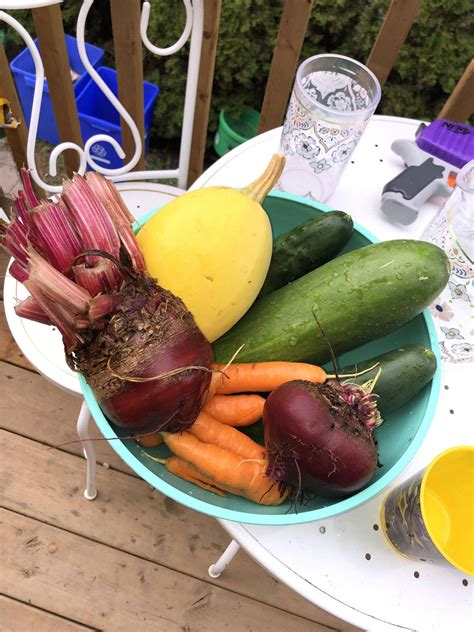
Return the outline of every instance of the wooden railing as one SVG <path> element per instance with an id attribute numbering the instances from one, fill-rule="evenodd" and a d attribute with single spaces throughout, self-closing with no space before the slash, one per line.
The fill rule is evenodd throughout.
<path id="1" fill-rule="evenodd" d="M 202 172 L 204 163 L 210 106 L 212 94 L 212 88 L 216 56 L 222 0 L 206 0 L 204 14 L 203 36 L 202 51 L 195 112 L 188 179 L 188 187 L 197 179 Z"/>
<path id="2" fill-rule="evenodd" d="M 143 57 L 140 30 L 141 0 L 129 0 L 125 3 L 121 0 L 110 0 L 115 62 L 117 72 L 118 90 L 118 95 L 121 102 L 137 124 L 142 141 L 142 147 L 144 140 L 144 122 L 143 67 Z M 135 153 L 135 145 L 131 131 L 128 125 L 122 124 L 122 144 L 125 154 L 125 161 L 129 161 Z M 134 170 L 145 170 L 145 161 L 143 150 L 141 157 Z"/>
<path id="3" fill-rule="evenodd" d="M 423 0 L 392 0 L 366 63 L 368 67 L 375 73 L 382 87 L 384 85 L 393 67 L 399 53 L 408 35 L 412 25 L 419 11 Z"/>
<path id="4" fill-rule="evenodd" d="M 474 110 L 474 60 L 471 61 L 448 99 L 438 115 L 438 118 L 445 118 L 459 122 L 463 122 L 471 116 Z"/>
<path id="5" fill-rule="evenodd" d="M 11 74 L 7 57 L 1 42 L 0 43 L 0 95 L 8 99 L 15 119 L 21 123 L 16 129 L 5 128 L 5 132 L 18 170 L 26 163 L 26 152 L 28 133 L 28 129 L 25 123 L 25 119 L 13 78 Z"/>
<path id="6" fill-rule="evenodd" d="M 285 0 L 278 34 L 262 106 L 259 129 L 260 133 L 279 126 L 283 121 L 291 91 L 312 7 L 312 0 Z M 377 77 L 383 87 L 386 81 L 422 4 L 422 0 L 392 0 L 366 63 Z M 438 116 L 464 123 L 474 111 L 474 62 L 471 62 Z"/>
<path id="7" fill-rule="evenodd" d="M 312 8 L 312 0 L 285 0 L 275 47 L 261 110 L 259 133 L 282 124 L 295 75 Z M 70 141 L 82 145 L 80 129 L 71 77 L 69 71 L 60 4 L 32 10 L 54 112 L 61 142 Z M 119 98 L 138 126 L 143 141 L 144 137 L 143 104 L 143 78 L 142 45 L 140 35 L 140 14 L 141 0 L 110 0 L 116 66 L 118 78 Z M 203 167 L 222 0 L 204 0 L 204 32 L 188 181 L 188 186 L 201 174 Z M 366 63 L 383 85 L 386 81 L 421 6 L 423 0 L 392 0 Z M 23 122 L 17 129 L 7 129 L 6 133 L 18 168 L 26 163 L 26 144 L 28 131 L 4 50 L 0 43 L 0 94 L 9 99 L 15 116 Z M 474 64 L 472 60 L 438 116 L 464 122 L 474 112 Z M 122 119 L 122 144 L 128 161 L 134 152 L 134 142 L 129 128 Z M 65 153 L 66 170 L 70 174 L 77 168 L 78 158 L 74 150 Z M 144 170 L 144 158 L 143 153 L 135 169 Z"/>
<path id="8" fill-rule="evenodd" d="M 82 147 L 82 140 L 72 81 L 70 73 L 62 19 L 60 5 L 56 4 L 52 6 L 34 9 L 32 13 L 43 63 L 52 105 L 58 130 L 59 137 L 61 142 L 71 141 Z M 75 151 L 69 150 L 64 153 L 65 162 L 68 175 L 72 175 L 79 165 L 78 155 Z"/>

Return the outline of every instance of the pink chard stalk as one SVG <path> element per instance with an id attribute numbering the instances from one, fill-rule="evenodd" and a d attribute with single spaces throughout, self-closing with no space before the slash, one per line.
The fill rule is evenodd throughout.
<path id="1" fill-rule="evenodd" d="M 100 330 L 104 325 L 104 319 L 116 310 L 120 302 L 118 293 L 124 280 L 123 262 L 138 272 L 145 272 L 144 258 L 138 247 L 132 228 L 133 218 L 113 185 L 99 174 L 88 174 L 87 179 L 77 175 L 65 182 L 62 195 L 55 201 L 40 200 L 36 197 L 28 170 L 22 169 L 21 176 L 24 188 L 13 201 L 12 222 L 0 224 L 0 244 L 14 259 L 9 270 L 10 274 L 28 289 L 30 296 L 16 306 L 15 311 L 19 316 L 42 323 L 57 326 L 63 336 L 67 351 L 72 352 L 78 344 L 84 344 L 84 332 L 91 328 Z"/>

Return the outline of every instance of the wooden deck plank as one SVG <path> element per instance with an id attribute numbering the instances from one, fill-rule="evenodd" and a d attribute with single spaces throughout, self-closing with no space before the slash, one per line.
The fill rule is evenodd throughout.
<path id="1" fill-rule="evenodd" d="M 271 632 L 289 630 L 304 632 L 328 631 L 327 627 L 268 606 L 130 555 L 7 510 L 1 509 L 0 514 L 1 544 L 4 570 L 0 576 L 0 590 L 22 601 L 30 600 L 33 605 L 62 614 L 85 624 L 109 632 L 150 632 L 189 632 L 194 631 L 221 632 L 226 629 L 235 632 Z"/>
<path id="2" fill-rule="evenodd" d="M 76 422 L 81 404 L 80 398 L 63 391 L 40 375 L 0 361 L 0 381 L 2 385 L 2 396 L 0 400 L 0 427 L 14 432 L 51 446 L 55 446 L 78 439 L 76 432 Z M 105 440 L 95 441 L 97 461 L 131 474 L 131 471 Z M 63 446 L 62 450 L 82 456 L 82 448 L 79 442 Z M 91 437 L 104 439 L 94 424 L 90 423 Z M 85 480 L 85 464 L 84 471 L 77 484 L 82 485 Z"/>
<path id="3" fill-rule="evenodd" d="M 31 364 L 25 357 L 16 344 L 10 332 L 5 315 L 3 301 L 0 301 L 0 359 L 9 363 L 28 370 L 35 371 L 34 367 Z"/>
<path id="4" fill-rule="evenodd" d="M 84 632 L 94 629 L 87 626 L 73 622 L 48 612 L 36 608 L 30 605 L 9 598 L 0 594 L 0 623 L 2 632 L 44 632 Z"/>
<path id="5" fill-rule="evenodd" d="M 100 469 L 98 473 L 99 495 L 94 502 L 84 502 L 78 484 L 83 474 L 83 461 L 74 456 L 51 450 L 33 441 L 2 430 L 0 434 L 0 449 L 4 457 L 0 465 L 0 480 L 4 481 L 0 504 L 6 508 L 149 561 L 160 564 L 209 583 L 207 569 L 210 563 L 217 558 L 228 544 L 228 537 L 215 520 L 209 517 L 190 510 L 165 497 L 141 480 L 116 471 Z M 347 630 L 356 629 L 348 625 L 344 627 L 335 617 L 313 606 L 274 579 L 242 552 L 217 582 L 219 586 L 253 599 L 334 628 Z M 13 475 L 18 453 L 22 455 L 22 477 Z"/>

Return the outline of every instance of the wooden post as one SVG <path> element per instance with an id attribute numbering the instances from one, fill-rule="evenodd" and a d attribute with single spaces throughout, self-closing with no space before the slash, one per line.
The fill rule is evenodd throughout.
<path id="1" fill-rule="evenodd" d="M 41 56 L 43 62 L 59 136 L 61 142 L 73 142 L 82 147 L 82 139 L 77 111 L 64 34 L 60 5 L 56 4 L 48 7 L 33 9 L 32 14 L 38 38 Z M 78 168 L 80 163 L 78 154 L 73 150 L 67 150 L 64 154 L 64 158 L 67 172 L 70 177 Z"/>
<path id="2" fill-rule="evenodd" d="M 204 0 L 204 13 L 203 36 L 195 110 L 187 187 L 190 187 L 203 171 L 204 157 L 206 146 L 208 123 L 214 73 L 222 0 Z"/>
<path id="3" fill-rule="evenodd" d="M 12 113 L 16 120 L 20 121 L 20 125 L 16 129 L 10 128 L 5 128 L 5 132 L 18 170 L 27 165 L 27 147 L 28 129 L 21 106 L 14 81 L 10 71 L 8 60 L 3 46 L 0 42 L 0 96 L 8 99 L 11 107 Z"/>
<path id="4" fill-rule="evenodd" d="M 373 71 L 382 86 L 384 85 L 409 32 L 415 18 L 422 4 L 422 0 L 392 0 L 376 39 L 373 47 L 366 62 L 367 67 Z"/>
<path id="5" fill-rule="evenodd" d="M 452 121 L 464 123 L 474 112 L 474 59 L 472 59 L 443 107 L 436 118 L 445 118 Z"/>
<path id="6" fill-rule="evenodd" d="M 262 106 L 258 134 L 281 125 L 285 114 L 288 101 L 294 81 L 298 63 L 312 7 L 312 0 L 285 0 L 278 34 Z"/>
<path id="7" fill-rule="evenodd" d="M 142 139 L 142 145 L 144 141 L 144 106 L 143 83 L 143 64 L 142 45 L 140 33 L 140 15 L 141 4 L 140 0 L 111 0 L 110 4 L 112 21 L 115 57 L 118 80 L 118 91 L 120 101 L 136 123 Z M 135 145 L 131 131 L 125 121 L 121 118 L 122 138 L 122 146 L 126 155 L 125 161 L 131 160 L 135 151 Z M 134 170 L 141 170 L 145 168 L 144 151 Z"/>

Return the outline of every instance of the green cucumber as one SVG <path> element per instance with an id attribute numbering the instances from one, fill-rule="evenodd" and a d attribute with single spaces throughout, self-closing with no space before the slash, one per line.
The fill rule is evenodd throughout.
<path id="1" fill-rule="evenodd" d="M 324 363 L 330 356 L 328 345 L 315 320 L 315 315 L 322 326 L 336 355 L 388 334 L 414 318 L 437 297 L 448 281 L 450 269 L 446 254 L 434 244 L 416 240 L 395 240 L 369 245 L 346 253 L 274 292 L 257 300 L 239 322 L 228 332 L 213 344 L 215 362 L 226 363 L 240 346 L 244 345 L 238 356 L 238 362 L 250 362 L 280 360 Z"/>
<path id="2" fill-rule="evenodd" d="M 348 242 L 353 232 L 353 225 L 352 218 L 347 214 L 341 211 L 329 211 L 310 218 L 286 233 L 276 238 L 274 242 L 271 262 L 265 282 L 258 297 L 264 296 L 280 288 L 334 258 Z"/>
<path id="3" fill-rule="evenodd" d="M 340 375 L 362 372 L 377 364 L 374 368 L 355 378 L 350 378 L 350 382 L 362 384 L 376 377 L 381 368 L 380 374 L 374 386 L 373 393 L 377 395 L 377 406 L 382 418 L 399 408 L 409 401 L 425 386 L 430 382 L 437 368 L 436 357 L 432 350 L 417 344 L 412 344 L 396 349 L 362 362 L 340 369 Z"/>

